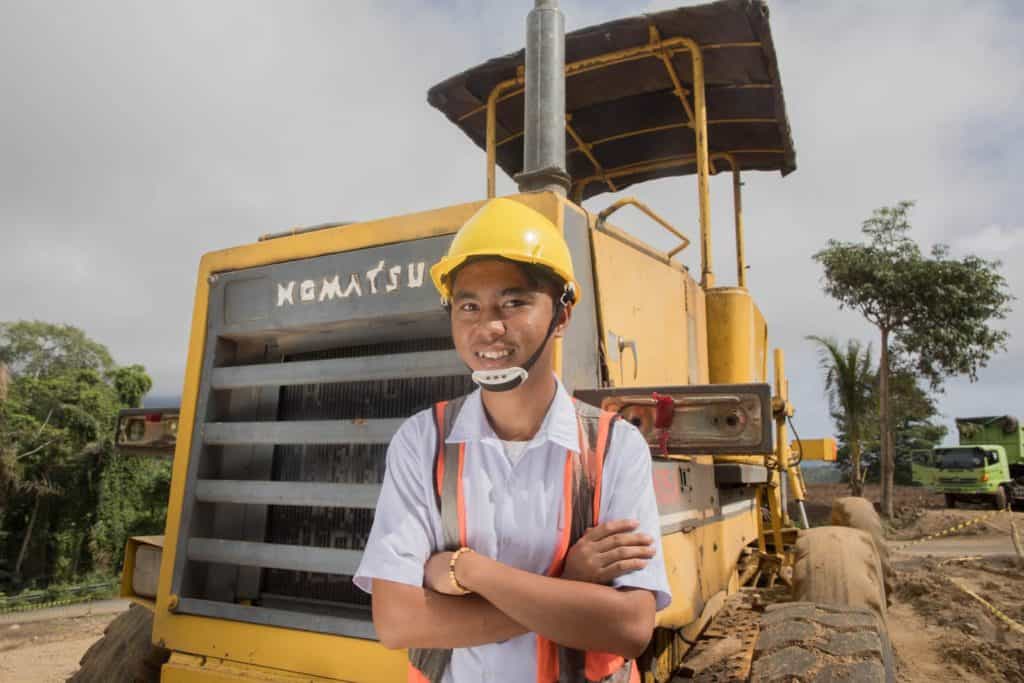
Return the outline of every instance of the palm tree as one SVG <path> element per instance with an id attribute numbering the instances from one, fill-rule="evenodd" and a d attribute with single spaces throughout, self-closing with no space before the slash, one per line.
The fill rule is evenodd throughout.
<path id="1" fill-rule="evenodd" d="M 865 346 L 857 339 L 848 339 L 845 348 L 841 348 L 839 342 L 832 337 L 807 336 L 807 339 L 819 345 L 819 363 L 825 373 L 825 389 L 833 416 L 845 430 L 852 460 L 850 483 L 852 495 L 862 496 L 863 478 L 861 471 L 861 451 L 865 428 L 874 408 L 874 387 L 877 377 L 877 371 L 873 365 L 870 343 Z"/>

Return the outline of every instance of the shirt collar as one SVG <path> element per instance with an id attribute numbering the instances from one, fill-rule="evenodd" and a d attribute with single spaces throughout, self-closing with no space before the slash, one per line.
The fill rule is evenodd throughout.
<path id="1" fill-rule="evenodd" d="M 530 443 L 535 444 L 548 441 L 567 449 L 575 450 L 579 448 L 579 438 L 575 407 L 573 401 L 556 375 L 556 394 L 539 429 Z M 499 440 L 488 420 L 482 403 L 481 388 L 467 396 L 445 443 L 455 443 L 481 441 L 488 439 Z"/>

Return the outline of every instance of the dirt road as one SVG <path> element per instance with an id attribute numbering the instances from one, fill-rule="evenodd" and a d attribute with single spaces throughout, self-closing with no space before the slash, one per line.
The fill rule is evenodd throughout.
<path id="1" fill-rule="evenodd" d="M 985 536 L 965 539 L 937 539 L 893 553 L 893 562 L 899 574 L 894 602 L 889 612 L 889 632 L 899 660 L 900 679 L 905 683 L 932 683 L 936 681 L 962 681 L 967 683 L 1024 682 L 1024 635 L 1016 632 L 986 607 L 961 589 L 968 588 L 1018 623 L 1024 623 L 1024 602 L 1020 597 L 1024 588 L 1024 576 L 1016 567 L 1007 538 Z"/>
<path id="2" fill-rule="evenodd" d="M 61 683 L 78 668 L 78 661 L 91 644 L 98 639 L 109 622 L 128 607 L 128 600 L 107 600 L 90 603 L 4 615 L 0 616 L 0 681 L 15 683 Z"/>
<path id="3" fill-rule="evenodd" d="M 994 514 L 984 507 L 946 510 L 943 498 L 915 487 L 896 487 L 894 520 L 886 524 L 892 562 L 898 573 L 897 588 L 888 614 L 889 632 L 897 655 L 900 683 L 937 683 L 941 682 L 984 683 L 1024 683 L 1024 637 L 959 587 L 965 587 L 985 599 L 1018 624 L 1024 624 L 1024 571 L 1016 567 L 1016 556 L 1009 534 L 1009 514 L 1013 514 L 1019 529 L 1024 533 L 1024 512 Z M 845 485 L 816 485 L 809 489 L 808 512 L 813 524 L 828 524 L 832 498 L 849 494 Z M 955 534 L 922 541 L 918 540 L 983 516 L 982 522 L 958 530 Z M 867 487 L 866 498 L 878 503 L 877 487 Z"/>

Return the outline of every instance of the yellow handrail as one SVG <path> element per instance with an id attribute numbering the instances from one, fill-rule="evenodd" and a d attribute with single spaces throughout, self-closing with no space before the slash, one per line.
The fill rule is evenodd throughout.
<path id="1" fill-rule="evenodd" d="M 689 238 L 682 233 L 648 206 L 634 197 L 627 197 L 617 201 L 599 213 L 597 219 L 597 225 L 599 229 L 611 214 L 628 205 L 632 205 L 638 209 L 682 241 L 682 244 L 666 253 L 670 258 L 684 249 L 691 243 Z"/>

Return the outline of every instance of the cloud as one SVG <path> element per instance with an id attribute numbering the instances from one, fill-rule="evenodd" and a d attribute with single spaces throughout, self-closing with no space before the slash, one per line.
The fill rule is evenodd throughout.
<path id="1" fill-rule="evenodd" d="M 181 385 L 197 264 L 202 253 L 253 241 L 260 234 L 297 225 L 388 216 L 478 199 L 484 190 L 484 154 L 424 101 L 427 88 L 450 75 L 521 46 L 528 3 L 441 2 L 367 3 L 245 1 L 154 3 L 106 0 L 92 3 L 18 3 L 8 6 L 0 30 L 0 76 L 0 244 L 0 319 L 37 318 L 76 324 L 110 348 L 121 363 L 143 362 L 154 376 L 157 394 L 176 394 Z M 941 241 L 1014 263 L 1024 258 L 1018 229 L 1022 206 L 1016 178 L 1024 147 L 1020 127 L 1024 61 L 1018 42 L 1022 20 L 1011 3 L 772 3 L 772 24 L 798 155 L 798 171 L 791 176 L 748 174 L 744 200 L 750 287 L 769 321 L 773 344 L 785 348 L 799 428 L 805 437 L 832 432 L 810 333 L 873 339 L 878 335 L 855 314 L 840 310 L 819 291 L 820 270 L 810 258 L 829 238 L 858 239 L 860 223 L 878 206 L 915 198 L 914 234 L 926 243 Z M 971 405 L 1014 405 L 1012 388 L 998 380 L 1024 367 L 1023 325 L 1019 314 L 1004 322 L 1013 335 L 1008 353 L 996 358 L 975 385 L 957 383 L 941 402 L 946 413 Z M 630 190 L 695 238 L 696 192 L 693 178 L 658 181 Z M 722 285 L 734 282 L 730 182 L 724 177 L 712 181 L 716 272 Z M 562 1 L 570 29 L 677 3 Z M 623 212 L 623 226 L 665 249 L 671 242 L 641 217 Z M 586 202 L 596 212 L 617 197 L 604 196 Z M 696 268 L 698 253 L 694 246 L 682 258 Z M 500 177 L 499 192 L 514 191 L 512 180 Z M 1024 283 L 1007 268 L 1015 292 Z"/>
<path id="2" fill-rule="evenodd" d="M 1024 245 L 1024 227 L 1009 227 L 998 224 L 990 224 L 973 233 L 961 236 L 951 246 L 956 252 L 973 252 L 981 255 L 998 257 L 1009 252 L 1017 250 Z"/>

